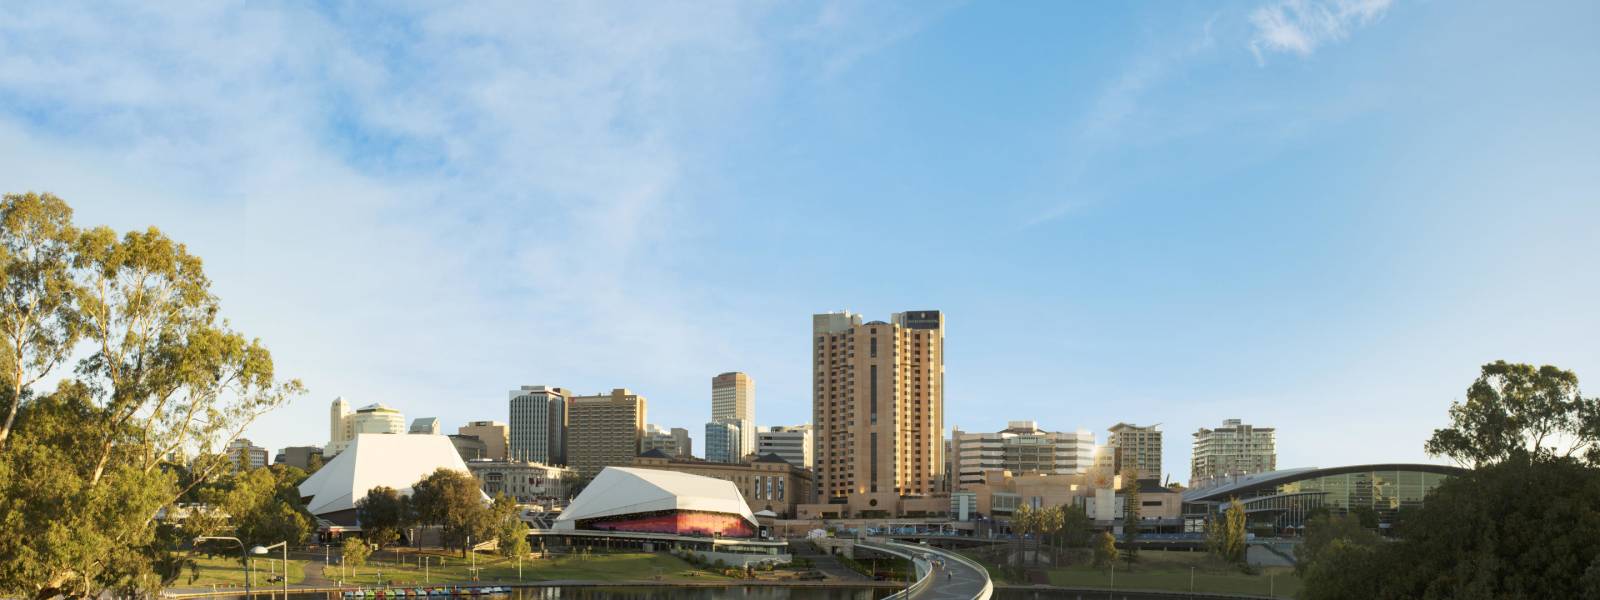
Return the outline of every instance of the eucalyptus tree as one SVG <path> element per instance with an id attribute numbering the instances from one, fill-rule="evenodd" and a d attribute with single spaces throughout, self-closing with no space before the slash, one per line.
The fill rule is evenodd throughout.
<path id="1" fill-rule="evenodd" d="M 11 434 L 20 405 L 30 396 L 30 388 L 68 359 L 78 335 L 78 314 L 75 309 L 76 283 L 73 277 L 71 255 L 78 233 L 72 222 L 72 211 L 66 203 L 52 194 L 6 194 L 0 202 L 0 343 L 0 374 L 4 375 L 6 386 L 0 393 L 5 413 L 0 428 L 0 451 L 4 448 Z"/>
<path id="2" fill-rule="evenodd" d="M 0 456 L 0 550 L 0 594 L 37 596 L 144 595 L 160 586 L 172 570 L 160 568 L 178 540 L 157 534 L 157 517 L 182 498 L 226 472 L 225 447 L 258 417 L 303 391 L 298 381 L 277 381 L 270 352 L 258 341 L 242 335 L 225 322 L 199 258 L 155 228 L 121 234 L 103 226 L 82 230 L 72 225 L 70 207 L 52 195 L 8 195 L 0 206 L 0 256 L 5 279 L 0 285 L 0 321 L 6 414 Z M 54 390 L 33 389 L 38 382 L 54 375 L 60 380 Z M 79 357 L 75 369 L 61 373 L 61 363 Z"/>

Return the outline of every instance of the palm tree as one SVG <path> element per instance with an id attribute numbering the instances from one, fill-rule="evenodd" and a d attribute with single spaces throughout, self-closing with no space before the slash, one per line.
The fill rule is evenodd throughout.
<path id="1" fill-rule="evenodd" d="M 1052 554 L 1052 566 L 1056 563 L 1058 553 L 1056 549 L 1058 538 L 1064 524 L 1064 516 L 1062 506 L 1042 508 L 1038 517 L 1038 527 L 1041 531 L 1050 535 Z"/>
<path id="2" fill-rule="evenodd" d="M 1024 538 L 1035 526 L 1036 518 L 1033 510 L 1028 506 L 1024 505 L 1017 508 L 1010 519 L 1010 527 L 1017 542 L 1017 554 L 1016 561 L 1020 563 L 1025 546 Z"/>

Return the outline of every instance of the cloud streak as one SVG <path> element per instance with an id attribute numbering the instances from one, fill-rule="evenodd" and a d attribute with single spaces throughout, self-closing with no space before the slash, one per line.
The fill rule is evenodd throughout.
<path id="1" fill-rule="evenodd" d="M 1347 39 L 1352 30 L 1369 24 L 1381 18 L 1392 5 L 1392 0 L 1282 0 L 1259 7 L 1251 13 L 1249 19 L 1254 28 L 1254 34 L 1250 42 L 1250 47 L 1259 64 L 1264 64 L 1268 53 L 1290 53 L 1304 57 L 1312 54 L 1322 45 Z"/>
<path id="2" fill-rule="evenodd" d="M 414 416 L 504 418 L 503 390 L 521 383 L 548 383 L 592 391 L 623 385 L 675 399 L 687 418 L 703 418 L 699 393 L 714 372 L 779 361 L 770 352 L 731 349 L 727 330 L 754 329 L 740 291 L 709 289 L 686 269 L 705 234 L 696 198 L 705 188 L 685 173 L 714 172 L 718 131 L 740 126 L 749 107 L 769 101 L 767 72 L 793 34 L 758 6 L 712 2 L 691 6 L 594 4 L 389 6 L 359 11 L 242 4 L 0 7 L 0 176 L 10 188 L 57 191 L 75 205 L 81 221 L 128 229 L 156 223 L 205 257 L 230 319 L 275 350 L 281 374 L 305 378 L 314 396 L 263 421 L 257 434 L 266 445 L 319 442 L 325 402 L 335 395 L 393 403 Z M 808 41 L 808 60 L 846 68 L 865 53 L 854 39 Z M 828 21 L 839 28 L 873 27 L 836 14 Z"/>

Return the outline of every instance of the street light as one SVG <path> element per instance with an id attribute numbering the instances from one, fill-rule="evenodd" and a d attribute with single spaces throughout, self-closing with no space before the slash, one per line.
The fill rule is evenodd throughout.
<path id="1" fill-rule="evenodd" d="M 278 548 L 282 548 L 283 558 L 284 572 L 282 576 L 282 588 L 286 599 L 288 596 L 288 582 L 287 574 L 288 570 L 287 555 L 287 542 L 283 541 L 269 546 L 257 546 L 251 549 L 251 553 L 257 555 L 267 555 L 271 549 Z"/>
<path id="2" fill-rule="evenodd" d="M 200 536 L 193 539 L 195 544 L 205 541 L 216 540 L 220 540 L 231 541 L 240 545 L 241 553 L 241 558 L 244 560 L 246 568 L 245 591 L 247 600 L 250 596 L 251 577 L 249 557 L 247 553 L 246 548 L 242 541 L 235 537 L 221 536 Z"/>

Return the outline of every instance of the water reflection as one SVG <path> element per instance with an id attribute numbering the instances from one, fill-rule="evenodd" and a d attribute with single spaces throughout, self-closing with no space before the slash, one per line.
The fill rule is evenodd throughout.
<path id="1" fill-rule="evenodd" d="M 513 593 L 476 597 L 488 599 L 527 600 L 643 600 L 647 599 L 688 600 L 733 599 L 748 600 L 876 600 L 890 595 L 895 590 L 887 588 L 831 588 L 752 586 L 703 587 L 659 587 L 629 586 L 607 587 L 576 586 L 572 587 L 533 587 L 516 589 Z M 338 595 L 321 593 L 296 593 L 289 596 L 292 600 L 338 600 Z M 259 592 L 252 595 L 252 600 L 284 597 Z"/>

